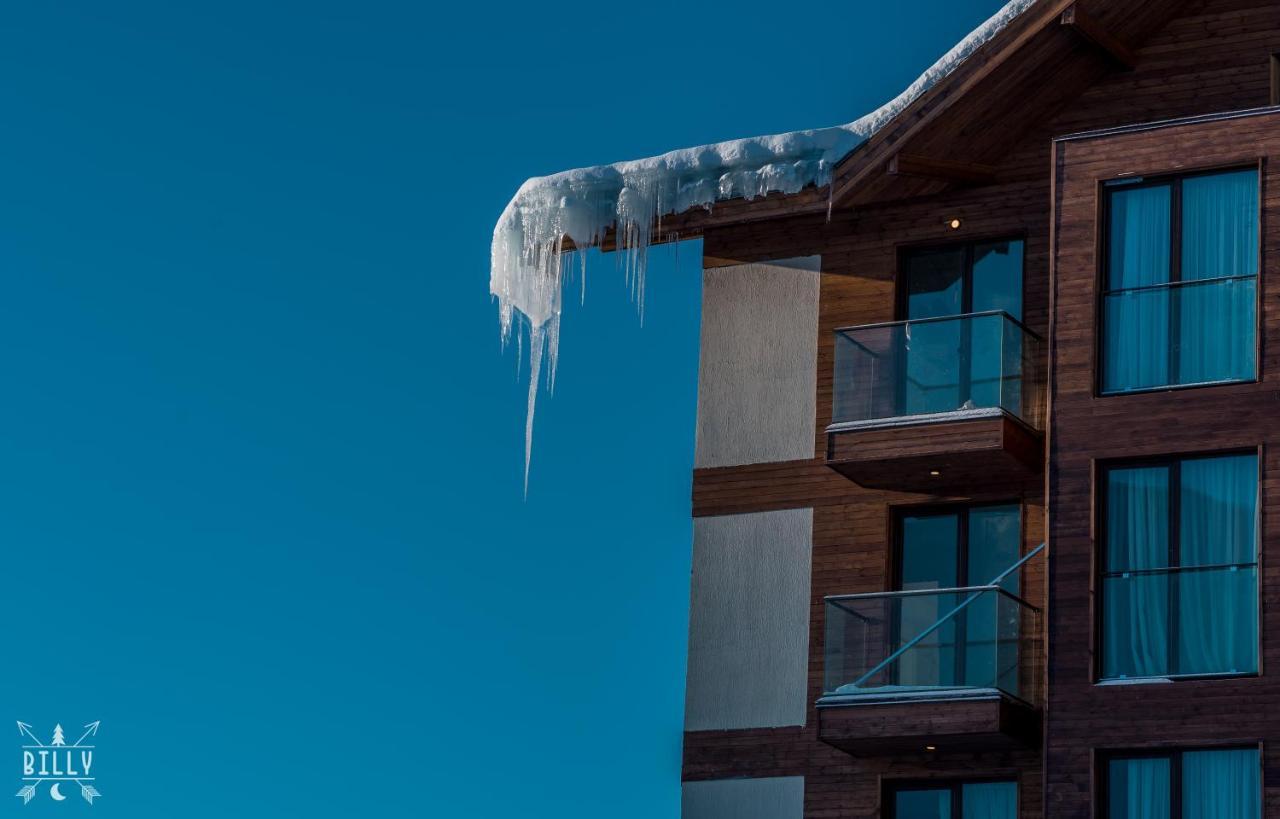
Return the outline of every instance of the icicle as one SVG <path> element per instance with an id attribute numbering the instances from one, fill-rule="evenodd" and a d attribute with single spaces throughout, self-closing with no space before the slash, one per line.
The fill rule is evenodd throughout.
<path id="1" fill-rule="evenodd" d="M 950 51 L 899 96 L 881 108 L 847 125 L 732 141 L 676 151 L 652 158 L 575 170 L 527 181 L 507 206 L 495 227 L 491 251 L 490 293 L 497 299 L 504 347 L 515 332 L 519 355 L 521 326 L 527 324 L 529 337 L 530 387 L 526 424 L 525 483 L 527 490 L 536 398 L 543 354 L 548 358 L 548 389 L 553 388 L 558 357 L 562 286 L 565 278 L 563 247 L 568 239 L 582 257 L 582 297 L 585 303 L 586 249 L 601 246 L 609 230 L 614 228 L 621 269 L 643 322 L 648 249 L 664 215 L 713 206 L 715 202 L 739 197 L 750 199 L 776 192 L 791 194 L 810 186 L 828 186 L 828 222 L 834 206 L 830 182 L 837 163 L 954 69 L 1035 0 L 1012 0 L 1001 10 Z"/>

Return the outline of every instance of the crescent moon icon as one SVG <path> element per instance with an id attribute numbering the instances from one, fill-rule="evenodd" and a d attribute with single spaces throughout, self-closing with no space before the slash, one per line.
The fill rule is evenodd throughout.
<path id="1" fill-rule="evenodd" d="M 51 798 L 56 801 L 62 801 L 68 798 L 59 792 L 59 788 L 62 782 L 56 782 L 51 786 L 50 793 Z"/>

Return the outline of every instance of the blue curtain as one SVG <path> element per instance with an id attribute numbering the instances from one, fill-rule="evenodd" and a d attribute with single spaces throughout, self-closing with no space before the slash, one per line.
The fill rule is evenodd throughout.
<path id="1" fill-rule="evenodd" d="M 962 786 L 962 819 L 1016 819 L 1017 797 L 1017 787 L 1015 782 L 992 782 L 988 783 L 967 783 Z"/>
<path id="2" fill-rule="evenodd" d="M 894 815 L 903 819 L 951 819 L 951 789 L 903 790 L 895 793 Z"/>
<path id="3" fill-rule="evenodd" d="M 1181 272 L 1183 281 L 1236 276 L 1256 275 L 1258 268 L 1259 219 L 1258 214 L 1258 178 L 1256 168 L 1188 178 L 1182 182 L 1182 223 Z"/>
<path id="4" fill-rule="evenodd" d="M 1182 819 L 1258 819 L 1260 815 L 1260 788 L 1259 757 L 1257 749 L 1226 750 L 1187 752 L 1183 754 L 1182 781 Z"/>
<path id="5" fill-rule="evenodd" d="M 1133 677 L 1156 676 L 1168 673 L 1168 577 L 1163 574 L 1106 577 L 1103 582 L 1104 605 L 1103 672 L 1106 677 Z M 1116 468 L 1107 473 L 1106 569 L 1108 573 L 1168 567 L 1169 475 L 1168 466 L 1141 468 Z"/>
<path id="6" fill-rule="evenodd" d="M 1181 464 L 1180 507 L 1180 565 L 1185 567 L 1231 564 L 1250 564 L 1256 562 L 1257 482 L 1257 459 L 1253 454 L 1188 460 Z M 1257 663 L 1257 573 L 1255 568 L 1233 568 L 1183 572 L 1179 573 L 1179 598 L 1178 671 L 1184 674 L 1256 671 Z"/>
<path id="7" fill-rule="evenodd" d="M 1170 760 L 1165 757 L 1118 759 L 1111 760 L 1108 767 L 1108 819 L 1169 819 L 1171 797 L 1170 770 Z"/>
<path id="8" fill-rule="evenodd" d="M 1165 289 L 1109 294 L 1104 301 L 1104 344 L 1103 389 L 1110 392 L 1168 384 L 1169 323 L 1168 293 Z M 1109 202 L 1108 290 L 1115 291 L 1165 283 L 1170 280 L 1170 237 L 1171 187 L 1166 185 L 1112 191 Z"/>

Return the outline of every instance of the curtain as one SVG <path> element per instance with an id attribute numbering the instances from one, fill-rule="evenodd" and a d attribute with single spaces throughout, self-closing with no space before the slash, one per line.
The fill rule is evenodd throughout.
<path id="1" fill-rule="evenodd" d="M 1257 170 L 1244 170 L 1188 178 L 1182 181 L 1181 201 L 1182 211 L 1181 274 L 1183 282 L 1234 276 L 1256 276 L 1258 269 L 1259 211 Z M 1180 352 L 1177 383 L 1192 383 L 1231 379 L 1248 379 L 1254 376 L 1255 283 L 1250 279 L 1179 287 Z"/>
<path id="2" fill-rule="evenodd" d="M 1258 204 L 1258 178 L 1256 168 L 1188 178 L 1182 181 L 1182 236 L 1181 259 L 1183 281 L 1257 274 L 1258 261 L 1259 223 Z"/>
<path id="3" fill-rule="evenodd" d="M 1257 819 L 1261 816 L 1260 805 L 1259 758 L 1257 749 L 1228 750 L 1187 752 L 1183 754 L 1182 787 L 1183 819 Z"/>
<path id="4" fill-rule="evenodd" d="M 1108 819 L 1170 819 L 1170 760 L 1165 757 L 1148 758 L 1114 759 L 1110 761 L 1108 769 Z"/>
<path id="5" fill-rule="evenodd" d="M 951 789 L 910 790 L 902 790 L 895 793 L 894 816 L 903 819 L 951 819 Z"/>
<path id="6" fill-rule="evenodd" d="M 1178 318 L 1178 371 L 1173 382 L 1183 384 L 1230 380 L 1246 380 L 1254 377 L 1256 283 L 1253 278 L 1182 285 L 1172 291 Z"/>
<path id="7" fill-rule="evenodd" d="M 1180 498 L 1180 565 L 1184 567 L 1256 563 L 1257 479 L 1257 460 L 1255 455 L 1239 455 L 1188 460 L 1181 463 Z M 1179 599 L 1178 673 L 1250 672 L 1257 669 L 1257 570 L 1241 568 L 1180 572 L 1179 577 Z"/>
<path id="8" fill-rule="evenodd" d="M 1103 670 L 1106 677 L 1156 676 L 1168 673 L 1168 576 L 1155 574 L 1104 577 L 1104 609 Z M 1168 466 L 1141 468 L 1115 468 L 1107 472 L 1106 572 L 1111 573 L 1168 566 L 1169 523 Z"/>
<path id="9" fill-rule="evenodd" d="M 1164 289 L 1111 294 L 1105 297 L 1104 308 L 1105 357 L 1103 370 L 1104 390 L 1111 391 L 1134 389 L 1168 383 L 1168 292 Z M 1170 233 L 1171 189 L 1169 185 L 1113 190 L 1109 200 L 1108 290 L 1116 291 L 1165 283 L 1170 279 Z"/>
<path id="10" fill-rule="evenodd" d="M 962 819 L 1016 819 L 1017 795 L 1017 787 L 1015 782 L 993 782 L 989 783 L 967 783 L 962 786 Z"/>

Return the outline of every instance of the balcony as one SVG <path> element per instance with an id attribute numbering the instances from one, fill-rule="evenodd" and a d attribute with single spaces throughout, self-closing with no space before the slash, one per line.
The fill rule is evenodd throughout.
<path id="1" fill-rule="evenodd" d="M 970 751 L 995 750 L 1037 745 L 1040 735 L 1039 676 L 1043 668 L 1040 611 L 999 585 L 826 597 L 824 693 L 818 703 L 819 739 L 854 756 L 925 751 Z"/>
<path id="2" fill-rule="evenodd" d="M 998 311 L 950 317 L 888 323 L 836 330 L 832 423 L 827 429 L 827 465 L 864 487 L 930 492 L 977 482 L 1022 478 L 1041 470 L 1045 383 L 1041 338 L 1006 313 Z"/>

